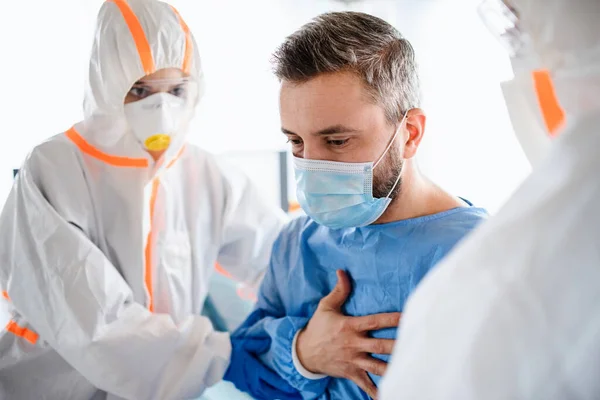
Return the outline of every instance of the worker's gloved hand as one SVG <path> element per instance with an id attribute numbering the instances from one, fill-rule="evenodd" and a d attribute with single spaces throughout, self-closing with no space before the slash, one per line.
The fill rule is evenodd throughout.
<path id="1" fill-rule="evenodd" d="M 233 383 L 238 390 L 248 393 L 258 400 L 273 400 L 277 399 L 284 400 L 302 399 L 298 391 L 292 387 L 283 379 L 265 365 L 258 359 L 258 355 L 267 351 L 270 346 L 270 338 L 259 339 L 241 338 L 240 339 L 232 338 L 232 352 L 230 364 L 223 379 Z"/>

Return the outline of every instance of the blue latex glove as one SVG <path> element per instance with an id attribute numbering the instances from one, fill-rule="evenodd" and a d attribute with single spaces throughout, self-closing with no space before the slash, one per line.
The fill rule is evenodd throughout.
<path id="1" fill-rule="evenodd" d="M 267 351 L 270 346 L 270 339 L 238 339 L 232 338 L 232 352 L 230 364 L 223 379 L 233 383 L 238 390 L 248 393 L 258 400 L 273 400 L 275 399 L 286 400 L 302 399 L 298 391 L 292 387 L 282 378 L 266 366 L 258 359 L 258 355 Z"/>

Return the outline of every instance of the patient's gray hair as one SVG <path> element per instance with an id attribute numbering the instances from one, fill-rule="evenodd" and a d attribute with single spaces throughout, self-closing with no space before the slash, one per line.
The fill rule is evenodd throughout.
<path id="1" fill-rule="evenodd" d="M 421 97 L 417 64 L 413 47 L 393 26 L 381 19 L 367 14 L 355 12 L 334 12 L 320 15 L 287 38 L 274 54 L 273 61 L 275 74 L 280 80 L 299 83 L 305 82 L 320 74 L 346 71 L 350 71 L 361 77 L 373 101 L 381 105 L 389 122 L 394 124 L 401 120 L 405 112 L 412 108 L 420 107 Z"/>

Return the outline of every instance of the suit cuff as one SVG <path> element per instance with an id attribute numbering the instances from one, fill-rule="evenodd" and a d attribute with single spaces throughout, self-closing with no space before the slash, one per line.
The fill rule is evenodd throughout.
<path id="1" fill-rule="evenodd" d="M 292 344 L 292 354 L 293 364 L 298 373 L 307 379 L 313 380 L 317 380 L 322 379 L 327 377 L 327 375 L 320 374 L 316 374 L 309 371 L 302 365 L 298 357 L 296 349 L 296 345 L 298 336 L 302 330 L 299 330 L 294 337 Z"/>

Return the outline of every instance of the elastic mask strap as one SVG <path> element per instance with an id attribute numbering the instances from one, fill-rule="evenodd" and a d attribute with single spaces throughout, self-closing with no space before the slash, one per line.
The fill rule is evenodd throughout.
<path id="1" fill-rule="evenodd" d="M 377 167 L 377 166 L 383 159 L 393 144 L 403 124 L 407 117 L 408 111 L 404 114 L 404 115 L 398 127 L 386 148 L 383 153 L 378 160 L 374 163 L 373 168 L 373 169 Z"/>
<path id="2" fill-rule="evenodd" d="M 402 173 L 402 169 L 398 174 L 398 177 L 394 185 L 386 197 L 386 199 L 389 198 L 394 191 L 396 187 L 400 181 Z"/>

